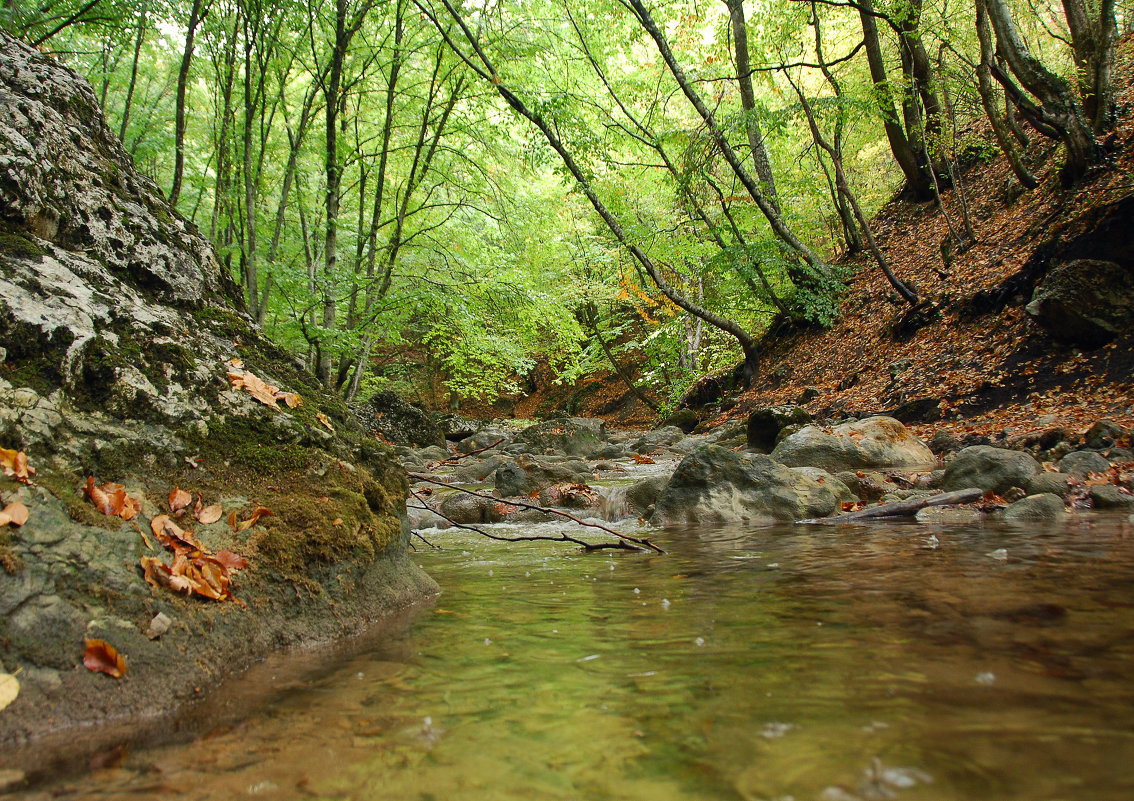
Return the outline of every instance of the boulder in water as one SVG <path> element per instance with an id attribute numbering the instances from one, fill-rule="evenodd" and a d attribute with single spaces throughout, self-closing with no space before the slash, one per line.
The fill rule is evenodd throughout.
<path id="1" fill-rule="evenodd" d="M 935 456 L 926 445 L 910 433 L 901 422 L 886 416 L 874 416 L 862 420 L 846 422 L 828 430 L 814 426 L 808 426 L 782 440 L 771 453 L 773 459 L 788 466 L 797 467 L 807 466 L 818 467 L 834 472 L 865 468 L 904 468 L 911 469 L 931 467 L 935 464 Z"/>
<path id="2" fill-rule="evenodd" d="M 663 526 L 740 522 L 761 524 L 827 516 L 838 508 L 838 499 L 830 486 L 796 473 L 767 456 L 739 454 L 715 445 L 705 445 L 683 459 L 656 501 L 652 524 Z"/>
<path id="3" fill-rule="evenodd" d="M 584 482 L 590 479 L 592 474 L 585 463 L 577 461 L 557 463 L 536 457 L 520 455 L 514 463 L 503 465 L 496 470 L 494 476 L 496 494 L 501 497 L 527 496 L 557 484 Z"/>
<path id="4" fill-rule="evenodd" d="M 1012 487 L 1025 487 L 1034 474 L 1043 471 L 1041 466 L 1030 454 L 984 445 L 976 445 L 962 449 L 946 467 L 943 488 L 947 491 L 978 487 L 987 492 L 1003 493 Z"/>
<path id="5" fill-rule="evenodd" d="M 571 417 L 548 420 L 526 428 L 516 436 L 516 440 L 527 444 L 535 451 L 545 453 L 549 451 L 556 453 L 586 458 L 601 448 L 606 438 L 605 422 L 600 419 Z"/>

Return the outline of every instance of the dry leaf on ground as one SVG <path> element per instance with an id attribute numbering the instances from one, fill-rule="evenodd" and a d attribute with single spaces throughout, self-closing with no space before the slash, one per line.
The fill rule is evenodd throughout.
<path id="1" fill-rule="evenodd" d="M 218 521 L 223 515 L 223 510 L 220 505 L 214 504 L 200 509 L 196 516 L 198 521 L 203 525 L 209 525 Z"/>
<path id="2" fill-rule="evenodd" d="M 36 470 L 28 465 L 26 454 L 22 451 L 0 448 L 0 466 L 3 470 L 5 475 L 16 478 L 16 480 L 26 484 L 30 482 L 30 476 L 35 474 Z"/>
<path id="3" fill-rule="evenodd" d="M 84 493 L 104 515 L 120 517 L 125 520 L 131 520 L 138 516 L 140 509 L 140 502 L 126 494 L 125 488 L 120 484 L 108 482 L 101 487 L 96 487 L 94 477 L 89 476 L 87 482 Z"/>
<path id="4" fill-rule="evenodd" d="M 30 516 L 27 508 L 21 501 L 14 501 L 5 507 L 0 513 L 0 525 L 10 524 L 16 526 L 21 526 L 25 524 Z"/>
<path id="5" fill-rule="evenodd" d="M 330 431 L 333 433 L 336 432 L 328 417 L 325 413 L 320 412 L 315 415 L 317 420 Z"/>
<path id="6" fill-rule="evenodd" d="M 187 508 L 192 501 L 192 495 L 188 492 L 179 488 L 175 487 L 170 493 L 168 502 L 171 512 L 176 513 Z"/>
<path id="7" fill-rule="evenodd" d="M 15 700 L 19 693 L 19 684 L 14 675 L 4 673 L 0 673 L 0 712 L 8 706 Z"/>
<path id="8" fill-rule="evenodd" d="M 235 527 L 236 531 L 244 531 L 255 525 L 261 517 L 269 516 L 273 513 L 267 508 L 261 506 L 254 509 L 251 517 L 247 520 L 242 522 Z M 229 520 L 235 520 L 235 514 Z"/>
<path id="9" fill-rule="evenodd" d="M 116 678 L 120 678 L 125 675 L 128 669 L 123 656 L 111 645 L 103 640 L 93 639 L 86 639 L 83 660 L 83 665 L 92 671 L 104 673 Z"/>

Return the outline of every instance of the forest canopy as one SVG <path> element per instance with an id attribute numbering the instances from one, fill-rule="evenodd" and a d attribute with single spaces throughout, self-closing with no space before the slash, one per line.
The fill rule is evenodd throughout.
<path id="1" fill-rule="evenodd" d="M 1104 161 L 1114 117 L 1114 44 L 1134 21 L 1132 0 L 713 0 L 647 3 L 642 0 L 336 0 L 326 3 L 267 0 L 59 0 L 40 4 L 14 0 L 0 10 L 0 27 L 62 60 L 91 81 L 110 125 L 142 171 L 211 239 L 243 293 L 249 312 L 275 339 L 301 355 L 324 383 L 350 400 L 390 387 L 436 405 L 472 398 L 489 399 L 522 386 L 540 362 L 562 379 L 611 368 L 648 403 L 666 408 L 699 376 L 741 363 L 746 381 L 759 369 L 759 338 L 777 319 L 823 327 L 836 317 L 850 264 L 884 273 L 898 305 L 917 306 L 926 275 L 896 273 L 872 236 L 871 217 L 895 193 L 940 207 L 943 192 L 959 197 L 937 271 L 972 242 L 962 179 L 966 166 L 1003 154 L 1023 192 L 1038 185 L 1027 145 L 1043 139 L 1070 184 Z"/>

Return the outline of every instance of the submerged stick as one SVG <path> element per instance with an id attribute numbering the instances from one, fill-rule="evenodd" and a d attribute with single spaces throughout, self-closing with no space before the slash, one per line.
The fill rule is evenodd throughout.
<path id="1" fill-rule="evenodd" d="M 572 521 L 581 526 L 596 528 L 609 533 L 625 543 L 637 546 L 634 550 L 650 550 L 660 554 L 666 553 L 663 549 L 644 538 L 638 538 L 623 534 L 602 524 L 585 521 L 564 511 L 526 502 L 502 499 L 483 493 L 463 488 L 453 484 L 416 473 L 406 473 L 412 479 L 445 487 L 478 497 L 515 507 L 530 509 L 563 517 Z M 575 542 L 588 547 L 587 543 L 564 536 L 560 538 L 539 537 L 536 539 L 550 539 Z M 501 538 L 485 534 L 491 538 Z"/>
<path id="2" fill-rule="evenodd" d="M 800 524 L 838 524 L 855 521 L 914 516 L 921 509 L 932 506 L 954 505 L 974 502 L 982 498 L 985 492 L 978 488 L 968 488 L 934 496 L 906 500 L 867 508 L 829 517 L 795 521 Z"/>

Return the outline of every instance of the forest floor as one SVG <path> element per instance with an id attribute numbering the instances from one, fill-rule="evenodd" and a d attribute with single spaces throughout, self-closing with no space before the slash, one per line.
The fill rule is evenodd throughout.
<path id="1" fill-rule="evenodd" d="M 906 402 L 927 399 L 930 411 L 912 426 L 922 437 L 941 428 L 959 434 L 1023 433 L 1056 427 L 1080 431 L 1105 417 L 1128 427 L 1134 424 L 1134 331 L 1098 349 L 1083 350 L 1054 341 L 1023 309 L 1046 265 L 1043 252 L 1071 240 L 1096 223 L 1103 209 L 1126 208 L 1130 225 L 1118 224 L 1119 248 L 1131 249 L 1134 199 L 1134 41 L 1128 36 L 1120 48 L 1116 74 L 1123 77 L 1117 99 L 1119 123 L 1106 140 L 1109 162 L 1066 189 L 1059 178 L 1062 150 L 1036 136 L 1026 157 L 1041 183 L 1037 189 L 1025 192 L 1002 157 L 970 166 L 961 179 L 977 242 L 945 269 L 940 245 L 949 235 L 949 224 L 960 230 L 962 218 L 958 191 L 943 192 L 944 215 L 934 202 L 916 203 L 897 197 L 881 209 L 872 222 L 881 249 L 901 279 L 916 286 L 932 319 L 914 331 L 902 331 L 909 308 L 900 301 L 868 254 L 839 261 L 855 270 L 844 299 L 841 317 L 830 329 L 774 330 L 765 336 L 760 376 L 747 393 L 696 409 L 707 427 L 743 420 L 753 408 L 799 402 L 806 387 L 815 396 L 804 404 L 817 418 L 892 410 Z M 538 418 L 569 403 L 574 414 L 602 417 L 615 426 L 656 426 L 656 417 L 612 373 L 587 376 L 571 388 L 542 381 L 534 394 L 507 399 L 504 406 L 464 412 Z"/>

